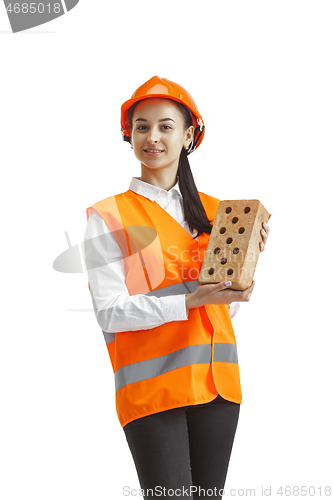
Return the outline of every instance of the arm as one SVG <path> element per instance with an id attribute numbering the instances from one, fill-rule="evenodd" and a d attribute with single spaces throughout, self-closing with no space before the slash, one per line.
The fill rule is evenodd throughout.
<path id="1" fill-rule="evenodd" d="M 188 319 L 185 304 L 185 295 L 178 295 L 162 297 L 146 296 L 142 294 L 130 296 L 125 283 L 125 266 L 122 252 L 115 237 L 97 211 L 92 209 L 87 225 L 84 237 L 84 248 L 85 260 L 95 316 L 100 327 L 107 332 L 115 332 L 132 331 L 153 328 L 171 321 L 180 321 Z"/>

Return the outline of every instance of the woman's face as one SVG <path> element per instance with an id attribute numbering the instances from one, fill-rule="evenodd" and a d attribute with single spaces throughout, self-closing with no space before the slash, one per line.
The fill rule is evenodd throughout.
<path id="1" fill-rule="evenodd" d="M 187 147 L 191 142 L 194 130 L 193 125 L 184 131 L 184 120 L 176 105 L 172 100 L 164 98 L 150 98 L 140 101 L 136 106 L 132 119 L 132 133 L 131 140 L 135 156 L 146 167 L 153 170 L 167 168 L 173 169 L 177 172 L 180 154 L 183 147 Z"/>

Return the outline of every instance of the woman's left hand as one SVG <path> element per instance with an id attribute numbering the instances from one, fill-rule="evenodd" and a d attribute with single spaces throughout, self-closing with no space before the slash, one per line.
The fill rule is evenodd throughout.
<path id="1" fill-rule="evenodd" d="M 262 240 L 259 244 L 260 250 L 260 252 L 264 251 L 268 239 L 270 228 L 267 223 L 264 223 L 262 224 L 263 228 L 260 232 L 262 236 Z"/>

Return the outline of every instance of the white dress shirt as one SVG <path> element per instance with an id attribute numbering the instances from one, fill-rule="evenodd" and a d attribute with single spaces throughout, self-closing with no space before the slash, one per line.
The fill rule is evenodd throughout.
<path id="1" fill-rule="evenodd" d="M 92 208 L 84 236 L 84 241 L 90 240 L 88 244 L 84 243 L 85 261 L 94 309 L 98 325 L 106 332 L 118 332 L 150 329 L 172 321 L 186 321 L 188 317 L 188 310 L 186 309 L 185 294 L 161 297 L 147 296 L 140 294 L 130 296 L 125 283 L 125 265 L 123 259 L 123 254 L 116 238 L 103 219 L 96 210 Z M 177 183 L 168 191 L 133 177 L 130 183 L 129 189 L 157 203 L 194 237 L 198 233 L 195 229 L 192 233 L 184 218 L 183 199 L 179 188 L 178 175 Z M 231 319 L 235 316 L 239 308 L 239 303 L 231 303 L 229 311 Z M 101 238 L 96 237 L 104 234 L 109 236 Z"/>

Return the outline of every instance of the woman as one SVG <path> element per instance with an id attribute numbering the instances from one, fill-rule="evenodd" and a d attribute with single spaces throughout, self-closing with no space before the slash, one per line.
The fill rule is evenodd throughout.
<path id="1" fill-rule="evenodd" d="M 229 282 L 201 286 L 198 282 L 199 273 L 220 200 L 197 191 L 187 157 L 201 144 L 204 134 L 204 125 L 194 100 L 184 88 L 174 82 L 155 76 L 136 90 L 131 98 L 121 106 L 122 137 L 130 143 L 136 157 L 141 162 L 141 177 L 133 177 L 128 191 L 107 198 L 87 208 L 88 223 L 85 238 L 85 254 L 91 295 L 97 320 L 103 331 L 115 375 L 116 405 L 117 413 L 131 451 L 145 498 L 175 497 L 182 498 L 221 498 L 239 415 L 241 393 L 236 343 L 231 322 L 230 304 L 249 301 L 254 285 L 243 291 L 228 290 Z M 269 229 L 268 225 L 262 232 L 261 252 L 267 240 Z"/>

